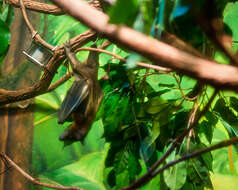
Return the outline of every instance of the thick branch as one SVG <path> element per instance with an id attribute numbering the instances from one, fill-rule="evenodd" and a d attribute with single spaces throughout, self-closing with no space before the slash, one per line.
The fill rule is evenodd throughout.
<path id="1" fill-rule="evenodd" d="M 45 72 L 41 78 L 39 82 L 38 82 L 33 86 L 26 89 L 18 90 L 14 91 L 10 90 L 0 89 L 0 105 L 19 101 L 28 99 L 44 93 L 47 91 L 50 84 L 58 68 L 62 62 L 65 58 L 63 46 L 56 49 L 54 56 L 51 59 L 47 65 L 47 70 L 50 72 Z M 82 46 L 92 40 L 96 38 L 96 33 L 92 31 L 89 30 L 76 37 L 71 40 L 70 41 L 71 46 L 73 47 L 73 51 L 78 48 Z"/>
<path id="2" fill-rule="evenodd" d="M 29 0 L 24 0 L 24 4 L 27 9 L 43 13 L 57 15 L 61 15 L 65 13 L 59 8 L 57 6 L 48 4 L 35 1 Z M 16 7 L 20 7 L 20 5 L 19 0 L 8 0 L 6 1 L 9 5 L 10 4 Z"/>
<path id="3" fill-rule="evenodd" d="M 109 39 L 117 43 L 121 44 L 125 46 L 129 49 L 141 54 L 150 60 L 162 66 L 171 68 L 219 88 L 226 89 L 230 89 L 238 92 L 238 69 L 232 66 L 226 65 L 222 65 L 215 62 L 191 55 L 166 44 L 151 38 L 145 35 L 125 26 L 119 26 L 112 24 L 108 24 L 108 16 L 101 12 L 91 7 L 85 2 L 77 0 L 66 0 L 68 1 L 60 0 L 51 0 L 54 2 L 60 7 L 64 9 L 68 13 L 96 31 L 102 34 Z"/>

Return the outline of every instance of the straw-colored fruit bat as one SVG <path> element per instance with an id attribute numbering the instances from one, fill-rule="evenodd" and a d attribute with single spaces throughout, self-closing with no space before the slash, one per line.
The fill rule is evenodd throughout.
<path id="1" fill-rule="evenodd" d="M 63 124 L 71 115 L 73 119 L 73 123 L 60 135 L 59 140 L 64 141 L 82 141 L 87 134 L 95 118 L 103 93 L 98 82 L 98 59 L 99 57 L 98 52 L 91 51 L 89 55 L 87 60 L 83 63 L 77 60 L 76 56 L 71 50 L 69 43 L 66 43 L 64 47 L 66 55 L 70 63 L 75 76 L 75 80 L 71 87 L 68 91 L 59 111 L 59 118 L 58 123 Z"/>

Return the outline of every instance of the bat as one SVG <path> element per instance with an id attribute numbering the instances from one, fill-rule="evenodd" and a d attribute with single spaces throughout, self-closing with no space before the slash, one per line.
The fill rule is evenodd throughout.
<path id="1" fill-rule="evenodd" d="M 75 55 L 71 50 L 69 43 L 66 43 L 64 47 L 66 54 L 72 68 L 73 72 L 75 76 L 75 80 L 70 89 L 69 89 L 58 113 L 58 123 L 61 124 L 65 122 L 71 115 L 73 119 L 73 123 L 60 135 L 59 140 L 64 141 L 82 141 L 87 134 L 94 120 L 95 120 L 96 114 L 103 96 L 103 92 L 100 87 L 98 80 L 98 69 L 99 65 L 98 61 L 99 57 L 98 52 L 91 51 L 86 61 L 82 63 L 78 61 Z"/>

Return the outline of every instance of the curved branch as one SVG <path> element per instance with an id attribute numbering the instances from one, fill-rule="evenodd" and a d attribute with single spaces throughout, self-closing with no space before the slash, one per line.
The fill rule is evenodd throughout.
<path id="1" fill-rule="evenodd" d="M 23 100 L 29 99 L 46 92 L 56 72 L 60 65 L 63 61 L 66 58 L 64 54 L 64 50 L 63 46 L 57 48 L 54 55 L 51 59 L 47 65 L 47 70 L 50 72 L 44 72 L 39 82 L 38 82 L 34 85 L 26 89 L 18 90 L 14 91 L 10 90 L 0 89 L 0 105 L 6 104 Z M 96 33 L 90 30 L 87 31 L 77 36 L 71 40 L 70 41 L 71 46 L 74 47 L 73 50 L 75 53 L 75 49 L 82 46 L 90 41 L 95 39 L 96 37 Z"/>
<path id="2" fill-rule="evenodd" d="M 112 56 L 116 59 L 118 59 L 124 62 L 128 61 L 124 58 L 116 54 L 115 54 L 103 49 L 95 48 L 83 47 L 85 48 L 78 48 L 76 51 L 76 52 L 85 50 L 88 51 L 94 51 L 107 54 Z M 169 72 L 173 70 L 167 68 L 155 65 L 139 62 L 135 63 L 139 66 L 151 69 L 160 70 L 160 71 Z"/>
<path id="3" fill-rule="evenodd" d="M 51 45 L 41 38 L 41 37 L 33 27 L 29 20 L 27 16 L 26 10 L 24 5 L 23 0 L 19 0 L 20 2 L 22 14 L 27 26 L 29 30 L 32 35 L 32 37 L 33 39 L 49 49 L 51 49 L 51 50 L 55 47 Z"/>
<path id="4" fill-rule="evenodd" d="M 24 0 L 24 4 L 26 8 L 30 10 L 39 12 L 48 14 L 59 15 L 65 14 L 62 9 L 61 9 L 58 7 L 57 6 L 48 4 L 35 1 L 29 0 Z M 19 0 L 8 0 L 6 1 L 9 5 L 10 4 L 16 7 L 20 7 L 20 5 Z"/>
<path id="5" fill-rule="evenodd" d="M 44 183 L 40 182 L 39 180 L 34 178 L 31 176 L 21 168 L 13 161 L 6 155 L 4 154 L 0 154 L 0 157 L 6 160 L 8 164 L 18 171 L 18 172 L 28 180 L 35 185 L 37 185 L 50 188 L 54 189 L 65 190 L 83 190 L 83 189 L 76 187 L 69 187 L 60 185 L 56 185 Z"/>
<path id="6" fill-rule="evenodd" d="M 91 7 L 85 2 L 78 0 L 51 0 L 55 3 L 62 8 L 68 13 L 85 24 L 87 26 L 102 34 L 106 37 L 112 41 L 120 44 L 125 46 L 129 49 L 136 52 L 141 54 L 153 62 L 161 66 L 168 67 L 185 74 L 221 89 L 229 89 L 234 91 L 238 91 L 238 68 L 228 65 L 222 65 L 210 60 L 205 59 L 186 53 L 164 43 L 151 38 L 145 35 L 125 26 L 119 26 L 112 24 L 108 24 L 108 16 L 101 12 Z"/>

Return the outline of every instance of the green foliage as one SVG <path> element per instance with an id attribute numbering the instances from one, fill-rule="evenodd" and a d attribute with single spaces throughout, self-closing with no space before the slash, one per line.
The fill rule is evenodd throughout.
<path id="1" fill-rule="evenodd" d="M 135 63 L 139 61 L 149 62 L 139 55 L 133 52 L 132 53 L 115 45 L 110 45 L 107 50 L 128 59 L 126 64 L 114 59 L 110 55 L 100 54 L 99 82 L 104 92 L 104 96 L 95 120 L 87 136 L 83 142 L 77 142 L 65 147 L 57 138 L 72 121 L 67 122 L 61 126 L 57 123 L 57 112 L 67 91 L 75 79 L 71 79 L 52 92 L 36 97 L 33 150 L 32 155 L 32 172 L 42 178 L 66 185 L 79 187 L 87 189 L 119 189 L 131 183 L 145 174 L 148 170 L 168 149 L 172 142 L 185 130 L 189 127 L 191 114 L 198 104 L 197 115 L 206 104 L 212 89 L 191 78 L 175 72 L 168 73 L 137 67 Z M 157 38 L 161 38 L 163 31 L 173 33 L 194 47 L 205 52 L 206 48 L 211 48 L 207 38 L 200 28 L 196 23 L 196 16 L 203 15 L 207 19 L 224 17 L 224 23 L 231 32 L 233 39 L 238 38 L 237 22 L 235 20 L 238 9 L 237 3 L 229 3 L 225 1 L 212 1 L 216 4 L 211 11 L 211 15 L 206 15 L 205 8 L 211 5 L 205 1 L 192 1 L 178 0 L 160 1 L 138 0 L 118 0 L 115 5 L 108 8 L 111 23 L 127 25 L 143 33 Z M 206 147 L 228 137 L 238 136 L 238 98 L 233 94 L 226 96 L 221 92 L 212 105 L 191 133 L 177 148 L 166 160 L 165 164 L 170 162 L 196 150 Z M 227 160 L 228 153 L 223 149 L 212 154 L 208 153 L 173 166 L 157 176 L 139 189 L 154 190 L 202 190 L 217 185 L 210 181 L 215 179 L 211 172 L 226 174 L 231 174 Z M 68 16 L 57 16 L 42 16 L 40 32 L 46 31 L 44 38 L 53 45 L 61 45 L 66 41 L 86 30 L 84 26 Z M 1 13 L 0 28 L 0 55 L 4 55 L 9 45 L 10 34 L 8 18 L 12 18 L 11 8 L 6 9 L 0 4 Z M 229 62 L 225 55 L 216 50 L 215 57 L 210 58 L 228 65 Z M 57 81 L 69 71 L 62 64 L 52 82 Z M 87 58 L 88 52 L 80 52 L 76 55 L 81 62 Z M 96 43 L 101 44 L 105 39 L 99 39 Z M 47 22 L 51 23 L 47 29 Z"/>
<path id="2" fill-rule="evenodd" d="M 177 190 L 181 188 L 185 183 L 187 174 L 186 163 L 187 162 L 182 162 L 172 167 L 167 170 L 165 170 L 164 175 L 164 179 L 167 186 L 172 190 Z M 179 158 L 174 151 L 166 160 L 167 164 L 168 163 L 174 160 Z"/>
<path id="3" fill-rule="evenodd" d="M 4 21 L 0 20 L 0 44 L 1 42 L 0 51 L 0 55 L 2 55 L 7 49 L 9 44 L 10 36 L 10 31 L 9 27 Z"/>
<path id="4" fill-rule="evenodd" d="M 133 0 L 129 1 L 125 0 L 119 0 L 121 1 L 116 1 L 116 4 L 111 8 L 109 12 L 110 18 L 110 22 L 117 24 L 126 24 L 129 26 L 130 26 L 134 23 L 138 10 L 139 3 L 138 0 Z M 120 16 L 117 15 L 120 13 Z"/>

